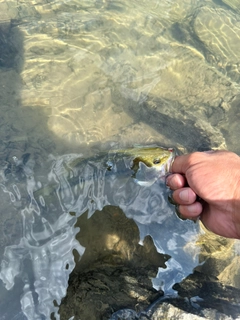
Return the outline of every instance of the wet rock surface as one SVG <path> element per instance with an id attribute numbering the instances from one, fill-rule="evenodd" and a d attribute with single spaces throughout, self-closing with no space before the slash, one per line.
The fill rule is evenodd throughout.
<path id="1" fill-rule="evenodd" d="M 237 319 L 240 314 L 239 290 L 231 286 L 226 286 L 219 283 L 218 279 L 196 271 L 182 282 L 174 285 L 174 289 L 178 292 L 178 298 L 161 297 L 164 293 L 153 290 L 146 282 L 142 283 L 141 278 L 146 276 L 146 272 L 140 269 L 114 268 L 114 273 L 112 268 L 106 265 L 101 267 L 96 267 L 95 271 L 90 271 L 84 274 L 80 274 L 70 279 L 68 292 L 69 296 L 64 299 L 60 309 L 61 319 L 69 319 L 69 312 L 77 317 L 77 319 L 85 318 L 92 319 L 120 319 L 118 320 L 129 319 L 141 320 L 148 319 L 177 319 L 200 319 L 204 318 L 211 319 L 220 319 L 224 320 Z M 118 303 L 119 299 L 123 300 L 123 304 Z"/>
<path id="2" fill-rule="evenodd" d="M 69 283 L 68 295 L 63 301 L 59 310 L 61 319 L 69 319 L 70 316 L 74 315 L 78 319 L 89 319 L 93 320 L 102 319 L 109 319 L 114 312 L 126 307 L 140 311 L 144 309 L 156 299 L 164 294 L 163 293 L 153 289 L 150 280 L 146 281 L 146 271 L 142 268 L 135 268 L 124 266 L 117 266 L 105 265 L 101 263 L 100 267 L 96 265 L 94 270 L 90 270 L 85 273 L 79 273 L 78 276 L 74 276 L 70 278 Z"/>
<path id="3" fill-rule="evenodd" d="M 211 314 L 216 316 L 214 316 L 215 320 L 220 314 L 223 319 L 230 317 L 230 319 L 236 319 L 240 314 L 240 309 L 239 290 L 234 287 L 224 285 L 218 282 L 218 279 L 202 273 L 195 272 L 185 279 L 182 283 L 174 285 L 174 289 L 176 289 L 180 297 L 188 298 L 191 305 L 195 308 L 199 315 L 210 317 Z M 207 316 L 208 312 L 210 314 Z"/>
<path id="4" fill-rule="evenodd" d="M 169 256 L 157 253 L 151 237 L 145 237 L 143 245 L 139 245 L 139 232 L 137 227 L 133 220 L 127 218 L 119 208 L 110 206 L 104 208 L 102 212 L 97 212 L 89 219 L 84 215 L 79 218 L 77 224 L 81 228 L 77 238 L 86 248 L 85 252 L 81 260 L 77 263 L 75 268 L 69 279 L 69 285 L 66 297 L 62 301 L 59 312 L 62 319 L 69 319 L 69 317 L 74 315 L 77 319 L 87 319 L 91 320 L 104 319 L 108 320 L 114 312 L 127 307 L 136 311 L 141 312 L 154 301 L 163 295 L 162 291 L 155 290 L 152 286 L 151 278 L 155 277 L 160 266 L 164 268 Z M 101 215 L 102 219 L 100 221 L 98 215 Z M 91 234 L 88 232 L 91 228 Z"/>
<path id="5" fill-rule="evenodd" d="M 150 279 L 156 273 L 157 261 L 163 265 L 169 257 L 157 254 L 152 246 L 151 238 L 145 238 L 144 247 L 137 245 L 138 237 L 132 221 L 123 217 L 118 208 L 105 207 L 103 211 L 106 219 L 105 223 L 108 227 L 103 228 L 103 232 L 100 236 L 96 231 L 96 236 L 99 240 L 98 247 L 92 236 L 87 235 L 86 220 L 82 217 L 82 221 L 78 222 L 78 226 L 84 226 L 85 233 L 79 233 L 82 242 L 86 241 L 89 246 L 70 277 L 67 296 L 63 299 L 60 309 L 61 319 L 69 319 L 69 314 L 74 315 L 79 319 L 86 318 L 94 320 L 101 319 L 121 320 L 128 319 L 142 320 L 149 319 L 196 319 L 219 319 L 226 320 L 237 319 L 240 314 L 240 294 L 239 281 L 240 277 L 239 266 L 239 256 L 233 256 L 238 247 L 238 243 L 232 240 L 216 236 L 207 232 L 198 238 L 201 248 L 200 259 L 201 263 L 192 274 L 179 283 L 176 283 L 173 287 L 178 296 L 172 297 L 165 295 L 163 291 L 153 289 Z M 113 236 L 116 230 L 110 223 L 112 218 L 120 218 L 122 228 Z M 133 230 L 131 238 L 124 236 L 127 225 Z M 106 242 L 101 241 L 105 236 L 105 232 L 112 235 Z M 93 257 L 89 255 L 89 251 L 96 253 Z M 93 227 L 94 221 L 91 221 L 89 226 Z M 91 241 L 87 240 L 92 237 Z"/>
<path id="6" fill-rule="evenodd" d="M 181 282 L 176 284 L 172 287 L 179 296 L 174 297 L 166 296 L 162 290 L 158 291 L 152 288 L 151 278 L 155 276 L 159 266 L 164 267 L 169 257 L 156 252 L 150 236 L 145 238 L 143 246 L 138 245 L 138 231 L 135 224 L 131 219 L 127 219 L 118 207 L 105 207 L 102 212 L 98 212 L 88 220 L 85 214 L 79 218 L 77 225 L 82 229 L 77 236 L 80 243 L 87 246 L 82 259 L 78 262 L 69 280 L 69 285 L 66 297 L 62 301 L 59 312 L 62 320 L 69 319 L 72 314 L 78 319 L 87 318 L 92 320 L 103 319 L 119 320 L 128 319 L 142 320 L 149 319 L 200 319 L 204 318 L 211 319 L 222 319 L 227 320 L 235 319 L 240 315 L 239 262 L 239 256 L 234 256 L 236 241 L 216 236 L 207 232 L 199 237 L 198 243 L 201 247 L 200 258 L 201 264 L 195 268 L 195 271 Z M 101 225 L 97 216 L 99 214 L 105 215 Z M 95 230 L 94 235 L 87 232 L 89 228 Z M 117 229 L 115 223 L 118 219 Z M 127 232 L 131 228 L 131 233 Z"/>

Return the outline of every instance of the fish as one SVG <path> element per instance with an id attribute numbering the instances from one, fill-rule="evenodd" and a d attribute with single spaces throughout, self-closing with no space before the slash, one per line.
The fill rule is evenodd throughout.
<path id="1" fill-rule="evenodd" d="M 77 186 L 82 181 L 92 180 L 104 177 L 105 179 L 113 174 L 116 178 L 121 177 L 133 178 L 136 183 L 141 186 L 150 186 L 158 179 L 164 179 L 169 174 L 170 168 L 176 156 L 176 152 L 174 148 L 167 148 L 154 145 L 144 147 L 138 146 L 125 149 L 110 150 L 109 152 L 101 152 L 91 158 L 85 159 L 84 157 L 77 155 L 69 155 L 56 160 L 54 170 L 59 181 L 67 181 L 67 183 L 64 182 L 67 188 Z M 51 183 L 37 190 L 33 193 L 35 199 L 41 196 L 48 196 L 55 192 L 58 187 L 56 184 L 56 178 L 53 184 Z M 56 170 L 56 167 L 61 167 L 61 170 Z M 61 163 L 61 165 L 56 165 L 57 161 Z M 94 169 L 89 171 L 89 167 Z M 64 174 L 64 179 L 60 176 Z"/>
<path id="2" fill-rule="evenodd" d="M 171 166 L 176 156 L 176 152 L 174 148 L 167 148 L 156 146 L 150 147 L 137 147 L 125 150 L 119 150 L 116 154 L 120 154 L 132 157 L 132 162 L 131 169 L 133 172 L 132 176 L 139 185 L 144 186 L 149 186 L 153 183 L 158 179 L 163 179 L 169 174 Z M 150 175 L 152 178 L 148 179 Z"/>
<path id="3" fill-rule="evenodd" d="M 176 155 L 176 152 L 174 148 L 167 148 L 153 145 L 153 146 L 143 147 L 139 146 L 127 149 L 122 149 L 112 150 L 107 153 L 108 161 L 107 159 L 106 163 L 108 170 L 111 170 L 111 159 L 121 157 L 132 157 L 132 164 L 131 168 L 135 173 L 138 171 L 140 162 L 144 163 L 147 167 L 151 168 L 155 168 L 155 169 L 160 175 L 160 177 L 165 176 L 169 171 L 173 161 Z M 78 158 L 70 162 L 69 166 L 73 168 L 77 166 L 83 162 L 83 158 Z M 101 158 L 105 153 L 100 153 L 95 159 Z"/>

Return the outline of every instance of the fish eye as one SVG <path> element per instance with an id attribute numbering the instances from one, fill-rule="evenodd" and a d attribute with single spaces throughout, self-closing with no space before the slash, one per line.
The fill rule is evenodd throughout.
<path id="1" fill-rule="evenodd" d="M 159 164 L 161 162 L 159 158 L 157 158 L 153 160 L 153 164 Z"/>

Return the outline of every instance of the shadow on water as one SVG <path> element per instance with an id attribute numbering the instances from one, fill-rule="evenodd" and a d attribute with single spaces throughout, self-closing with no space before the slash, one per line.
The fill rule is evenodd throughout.
<path id="1" fill-rule="evenodd" d="M 0 127 L 0 158 L 1 176 L 10 189 L 18 182 L 22 184 L 25 188 L 27 184 L 27 179 L 26 175 L 23 171 L 23 167 L 28 163 L 33 167 L 35 172 L 43 170 L 50 153 L 63 152 L 67 153 L 73 151 L 74 146 L 70 147 L 60 139 L 50 132 L 47 123 L 48 111 L 42 111 L 42 109 L 35 106 L 28 106 L 23 108 L 21 104 L 21 90 L 23 85 L 21 75 L 24 64 L 24 36 L 19 29 L 17 20 L 0 20 Z M 7 247 L 13 245 L 17 246 L 24 235 L 23 218 L 22 220 L 21 210 L 29 201 L 28 194 L 21 194 L 21 204 L 13 206 L 9 200 L 3 185 L 1 185 L 0 230 L 0 262 L 4 263 L 4 252 Z M 24 263 L 20 262 L 21 266 L 22 279 L 16 277 L 14 281 L 14 287 L 10 290 L 5 289 L 1 280 L 0 283 L 0 319 L 27 319 L 21 310 L 20 298 L 23 294 L 25 285 L 24 278 L 29 279 L 29 283 L 34 283 L 34 271 L 31 269 L 30 256 L 25 258 Z M 19 262 L 23 256 L 19 251 Z M 37 297 L 35 293 L 35 301 L 37 304 Z"/>
<path id="2" fill-rule="evenodd" d="M 205 131 L 198 127 L 196 125 L 195 121 L 184 117 L 177 119 L 173 115 L 172 117 L 160 111 L 166 109 L 172 110 L 170 109 L 180 110 L 182 109 L 180 103 L 176 101 L 171 101 L 161 98 L 148 96 L 142 103 L 129 98 L 125 98 L 118 88 L 115 87 L 112 92 L 112 99 L 115 104 L 118 105 L 124 106 L 124 110 L 137 122 L 142 121 L 155 129 L 155 130 L 169 139 L 180 145 L 187 146 L 188 152 L 194 151 L 195 150 L 202 151 L 211 149 L 214 145 L 212 144 L 208 135 Z"/>
<path id="3" fill-rule="evenodd" d="M 1 163 L 8 163 L 9 156 L 15 142 L 11 141 L 12 134 L 15 130 L 11 125 L 8 118 L 9 110 L 19 109 L 20 105 L 20 95 L 21 81 L 19 73 L 22 69 L 23 63 L 23 35 L 21 34 L 13 21 L 0 21 L 0 86 L 1 90 L 0 95 L 0 120 L 1 124 L 0 128 L 1 132 L 0 157 Z M 18 310 L 20 311 L 21 309 L 19 297 L 21 294 L 23 285 L 22 281 L 17 279 L 14 293 L 6 290 L 3 286 L 2 282 L 0 282 L 0 313 L 1 319 L 8 318 L 15 319 Z M 11 217 L 7 203 L 1 203 L 0 213 L 1 217 L 0 230 L 1 235 L 0 244 L 0 256 L 2 261 L 3 254 L 5 246 L 13 240 L 15 232 L 21 233 L 21 222 L 16 223 L 14 219 L 18 220 L 17 217 Z M 21 144 L 21 150 L 17 153 L 22 155 L 25 151 L 22 142 Z M 17 143 L 17 151 L 21 143 Z M 23 313 L 20 318 L 24 319 Z M 17 231 L 15 227 L 18 223 Z"/>

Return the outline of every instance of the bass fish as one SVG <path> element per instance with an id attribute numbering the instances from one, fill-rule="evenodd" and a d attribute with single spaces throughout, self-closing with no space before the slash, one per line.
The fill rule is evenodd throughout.
<path id="1" fill-rule="evenodd" d="M 138 184 L 143 185 L 148 185 L 152 184 L 147 177 L 147 172 L 154 176 L 155 180 L 159 178 L 164 178 L 169 172 L 171 165 L 175 158 L 176 154 L 175 150 L 172 148 L 167 148 L 156 146 L 150 146 L 148 147 L 137 147 L 126 149 L 112 150 L 106 154 L 101 153 L 92 159 L 87 160 L 82 158 L 78 158 L 73 160 L 69 165 L 70 169 L 76 167 L 86 161 L 92 162 L 93 160 L 97 163 L 99 161 L 104 158 L 106 159 L 105 163 L 106 169 L 110 171 L 114 169 L 114 164 L 119 160 L 125 158 L 130 160 L 130 166 L 126 164 L 126 168 L 129 167 L 132 171 L 132 176 Z"/>
<path id="2" fill-rule="evenodd" d="M 161 177 L 166 175 L 169 171 L 172 163 L 175 158 L 176 154 L 175 150 L 172 148 L 167 148 L 156 146 L 152 146 L 148 147 L 137 147 L 126 149 L 112 150 L 107 153 L 108 161 L 106 161 L 106 165 L 111 163 L 111 159 L 116 158 L 128 157 L 132 158 L 132 164 L 131 169 L 136 173 L 139 168 L 139 164 L 140 162 L 144 163 L 147 167 L 154 167 Z M 78 158 L 69 163 L 70 167 L 75 167 L 82 163 L 84 160 L 87 161 L 86 159 Z M 97 155 L 94 159 L 97 159 L 103 156 L 102 152 L 101 154 Z M 108 170 L 111 170 L 111 165 Z"/>
<path id="3" fill-rule="evenodd" d="M 127 149 L 112 150 L 107 153 L 100 153 L 92 158 L 86 159 L 77 155 L 70 155 L 61 157 L 57 159 L 54 168 L 55 175 L 59 181 L 67 180 L 66 186 L 74 187 L 82 181 L 96 180 L 100 178 L 111 176 L 133 178 L 137 184 L 144 186 L 148 186 L 154 183 L 157 179 L 165 177 L 169 172 L 171 165 L 174 160 L 176 154 L 174 148 L 165 148 L 157 146 L 151 146 L 147 147 L 135 147 Z M 56 190 L 56 184 L 51 184 L 50 184 L 34 192 L 34 197 L 44 196 L 48 196 Z"/>
<path id="4" fill-rule="evenodd" d="M 176 154 L 174 149 L 172 148 L 154 147 L 147 147 L 143 148 L 137 147 L 139 148 L 134 148 L 126 150 L 120 150 L 119 152 L 123 154 L 124 155 L 128 155 L 133 156 L 133 160 L 132 161 L 133 163 L 131 168 L 135 173 L 138 171 L 140 163 L 144 163 L 147 167 L 151 168 L 155 168 L 159 175 L 159 177 L 161 177 L 165 176 L 169 172 L 171 165 L 174 160 Z"/>

